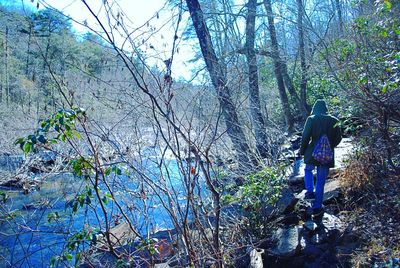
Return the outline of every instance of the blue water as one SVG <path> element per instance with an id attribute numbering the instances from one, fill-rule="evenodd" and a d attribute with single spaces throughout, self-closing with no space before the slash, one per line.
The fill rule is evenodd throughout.
<path id="1" fill-rule="evenodd" d="M 83 227 L 98 228 L 104 230 L 105 219 L 99 204 L 95 197 L 91 199 L 92 203 L 79 209 L 75 216 L 72 212 L 72 201 L 76 195 L 85 190 L 85 183 L 83 179 L 74 177 L 70 174 L 62 174 L 50 177 L 41 185 L 41 189 L 24 196 L 20 191 L 6 191 L 9 197 L 5 204 L 0 204 L 0 215 L 4 215 L 8 212 L 15 212 L 15 217 L 0 224 L 0 267 L 48 267 L 51 257 L 60 255 L 66 245 L 66 240 L 72 234 L 83 229 Z M 131 170 L 131 175 L 117 175 L 112 173 L 107 179 L 118 201 L 123 206 L 124 211 L 140 233 L 145 236 L 152 233 L 155 229 L 174 228 L 171 220 L 165 208 L 161 205 L 160 198 L 146 187 L 143 193 L 141 184 L 137 180 L 137 173 Z M 169 189 L 174 189 L 173 199 L 184 208 L 186 200 L 186 191 L 182 182 L 183 178 L 176 161 L 171 160 L 161 169 Z M 146 161 L 134 164 L 137 169 L 147 174 L 149 178 L 159 184 L 161 171 L 154 158 L 149 157 Z M 109 215 L 108 219 L 112 224 L 123 221 L 122 217 L 116 218 L 115 215 L 119 214 L 116 204 L 109 198 L 106 206 Z M 50 205 L 46 207 L 23 209 L 24 205 L 42 201 L 46 200 Z M 48 221 L 48 214 L 57 212 L 60 217 L 56 220 Z M 100 185 L 101 193 L 105 194 L 105 185 Z M 204 186 L 199 193 L 205 195 Z M 167 197 L 161 196 L 162 200 L 167 201 Z"/>

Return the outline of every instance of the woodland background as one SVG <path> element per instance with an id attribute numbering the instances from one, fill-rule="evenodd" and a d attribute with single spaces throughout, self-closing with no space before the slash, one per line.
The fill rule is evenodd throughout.
<path id="1" fill-rule="evenodd" d="M 155 244 L 150 235 L 156 232 L 151 219 L 135 219 L 132 215 L 149 215 L 149 195 L 160 203 L 183 242 L 179 247 L 180 260 L 187 265 L 204 266 L 210 262 L 217 266 L 234 265 L 239 250 L 270 232 L 269 220 L 255 217 L 260 207 L 278 200 L 285 183 L 283 170 L 291 163 L 283 144 L 300 132 L 315 100 L 323 97 L 328 103 L 330 113 L 339 118 L 344 135 L 353 138 L 355 149 L 342 176 L 348 208 L 355 209 L 378 202 L 377 194 L 398 188 L 400 153 L 399 71 L 400 63 L 400 2 L 387 0 L 367 1 L 328 0 L 314 1 L 291 0 L 275 1 L 249 0 L 242 4 L 231 0 L 207 1 L 188 0 L 182 1 L 171 0 L 141 27 L 134 28 L 117 2 L 103 1 L 104 16 L 97 16 L 85 0 L 81 7 L 92 11 L 100 30 L 90 31 L 92 26 L 85 21 L 79 23 L 88 27 L 87 34 L 76 33 L 72 20 L 43 1 L 21 2 L 1 2 L 0 11 L 0 153 L 4 156 L 24 154 L 26 160 L 39 152 L 53 152 L 56 158 L 50 169 L 41 161 L 38 168 L 52 174 L 71 172 L 84 183 L 75 196 L 66 198 L 65 203 L 70 202 L 73 216 L 79 210 L 91 209 L 100 215 L 95 223 L 85 224 L 64 235 L 65 246 L 51 260 L 52 265 L 63 265 L 84 259 L 97 234 L 104 236 L 104 245 L 121 266 L 135 256 L 131 249 L 121 252 L 113 241 L 111 231 L 116 217 L 128 223 L 130 231 L 147 255 L 137 262 L 154 264 Z M 176 30 L 158 41 L 168 43 L 169 51 L 156 51 L 156 56 L 168 54 L 158 65 L 148 63 L 155 47 L 148 40 L 160 30 L 154 26 L 161 11 L 171 14 L 167 23 Z M 174 72 L 174 58 L 183 42 L 193 42 L 194 57 L 186 60 L 195 64 L 190 82 Z M 389 247 L 393 256 L 399 254 L 399 244 L 370 237 L 359 250 L 366 256 Z M 17 213 L 9 208 L 8 199 L 10 194 L 4 189 L 1 224 L 14 225 L 18 220 Z M 110 186 L 110 178 L 122 175 L 133 187 L 121 190 Z M 388 194 L 391 199 L 386 201 L 396 212 L 400 206 L 399 197 Z M 222 209 L 235 203 L 240 216 L 232 217 Z M 3 172 L 1 177 L 16 179 L 17 175 Z M 136 207 L 128 212 L 129 202 L 123 198 L 130 199 Z M 5 262 L 9 261 L 9 252 L 2 251 Z M 50 220 L 58 219 L 59 215 L 49 213 Z M 117 36 L 124 36 L 125 43 L 119 42 Z M 245 193 L 239 198 L 234 194 L 238 191 Z M 115 210 L 109 211 L 109 202 L 115 206 Z M 180 197 L 183 193 L 186 201 L 182 204 Z"/>

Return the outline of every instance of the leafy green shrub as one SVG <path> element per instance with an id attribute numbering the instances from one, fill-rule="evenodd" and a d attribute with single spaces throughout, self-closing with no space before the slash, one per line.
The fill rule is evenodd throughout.
<path id="1" fill-rule="evenodd" d="M 261 170 L 247 176 L 243 185 L 239 187 L 235 195 L 227 194 L 222 198 L 224 202 L 233 204 L 234 203 L 239 205 L 245 213 L 243 214 L 249 219 L 250 228 L 254 230 L 259 235 L 263 228 L 264 220 L 262 212 L 263 208 L 269 205 L 275 205 L 281 196 L 281 192 L 284 185 L 284 166 L 280 166 L 276 167 L 265 167 Z"/>

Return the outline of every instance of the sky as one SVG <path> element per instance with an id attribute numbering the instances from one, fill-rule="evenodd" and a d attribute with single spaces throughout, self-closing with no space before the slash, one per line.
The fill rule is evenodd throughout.
<path id="1" fill-rule="evenodd" d="M 171 57 L 175 28 L 177 24 L 178 8 L 165 7 L 166 0 L 108 0 L 109 3 L 114 3 L 112 9 L 115 16 L 119 13 L 123 19 L 125 24 L 129 26 L 129 32 L 135 43 L 146 56 L 147 62 L 150 66 L 157 66 L 161 69 L 166 67 L 163 61 Z M 18 3 L 27 7 L 36 9 L 38 3 L 40 8 L 51 7 L 60 10 L 64 14 L 70 16 L 75 22 L 72 23 L 74 28 L 77 33 L 82 35 L 88 31 L 87 25 L 98 32 L 100 28 L 94 17 L 81 0 L 0 0 L 0 4 L 7 5 Z M 172 77 L 175 79 L 183 79 L 188 81 L 192 79 L 192 70 L 195 64 L 188 62 L 194 57 L 193 44 L 194 40 L 190 41 L 184 41 L 180 38 L 183 32 L 191 21 L 188 14 L 184 14 L 179 25 L 178 40 L 175 51 L 174 60 L 172 66 Z M 107 21 L 105 14 L 105 7 L 102 0 L 87 0 L 88 4 L 96 15 L 103 21 Z M 115 36 L 116 43 L 126 50 L 131 51 L 130 46 L 125 41 L 126 34 L 116 35 Z"/>

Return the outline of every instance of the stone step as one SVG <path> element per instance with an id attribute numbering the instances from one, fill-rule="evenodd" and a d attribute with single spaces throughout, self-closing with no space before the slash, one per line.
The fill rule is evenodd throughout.
<path id="1" fill-rule="evenodd" d="M 346 159 L 351 151 L 353 150 L 353 146 L 351 138 L 344 138 L 341 142 L 335 149 L 335 167 L 330 169 L 329 173 L 329 177 L 334 177 L 341 171 L 345 169 L 346 163 Z M 304 173 L 305 163 L 301 160 L 296 160 L 289 169 L 287 173 L 288 181 L 289 184 L 296 184 L 302 182 L 304 177 Z M 316 168 L 313 173 L 316 174 Z"/>
<path id="2" fill-rule="evenodd" d="M 341 191 L 340 183 L 339 180 L 335 179 L 331 180 L 328 180 L 325 184 L 324 191 L 324 195 L 323 200 L 324 202 L 338 197 Z M 303 190 L 303 191 L 296 195 L 295 196 L 296 198 L 300 200 L 304 200 L 304 195 L 305 197 L 306 190 Z"/>
<path id="3" fill-rule="evenodd" d="M 288 182 L 290 185 L 299 183 L 303 182 L 304 178 L 304 167 L 303 170 L 300 174 L 290 177 L 289 176 Z M 342 171 L 344 170 L 344 167 L 335 167 L 329 169 L 329 173 L 328 178 L 332 178 L 336 176 Z M 313 175 L 314 173 L 314 178 L 316 175 L 316 170 L 314 170 Z M 305 165 L 304 166 L 305 168 Z"/>
<path id="4" fill-rule="evenodd" d="M 337 217 L 328 213 L 324 213 L 320 222 L 308 221 L 301 225 L 294 226 L 292 227 L 280 228 L 274 233 L 273 237 L 276 242 L 274 246 L 269 251 L 269 253 L 275 256 L 283 258 L 290 258 L 301 252 L 305 253 L 312 248 L 322 254 L 326 248 L 328 238 L 332 238 L 334 234 L 337 238 L 345 231 L 345 224 Z"/>

